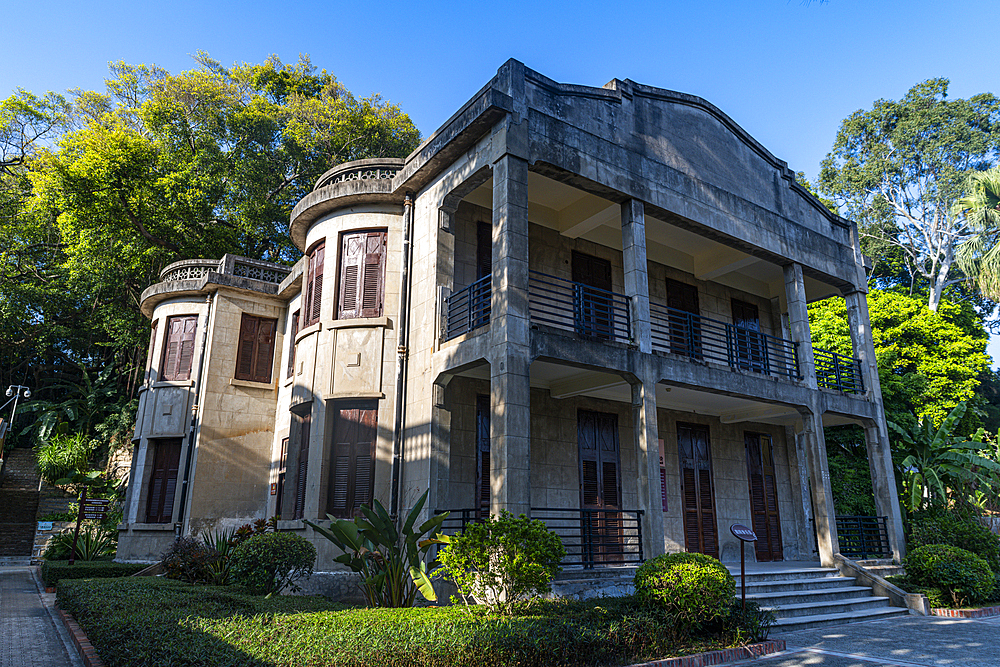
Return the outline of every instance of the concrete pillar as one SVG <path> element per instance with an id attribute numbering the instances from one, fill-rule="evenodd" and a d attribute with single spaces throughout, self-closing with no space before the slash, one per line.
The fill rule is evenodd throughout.
<path id="1" fill-rule="evenodd" d="M 840 552 L 836 528 L 836 519 L 825 446 L 825 437 L 821 415 L 808 409 L 801 409 L 803 422 L 802 429 L 799 435 L 806 458 L 806 466 L 808 471 L 816 536 L 821 564 L 826 568 L 834 565 L 833 554 Z"/>
<path id="2" fill-rule="evenodd" d="M 658 431 L 655 390 L 656 386 L 655 376 L 647 369 L 643 377 L 632 381 L 632 406 L 634 443 L 638 477 L 637 483 L 639 508 L 644 513 L 641 519 L 644 557 L 648 559 L 664 553 L 664 532 L 660 485 Z"/>
<path id="3" fill-rule="evenodd" d="M 625 294 L 630 297 L 631 334 L 633 341 L 644 354 L 652 352 L 645 230 L 644 223 L 644 205 L 640 200 L 631 199 L 621 205 L 621 216 Z"/>
<path id="4" fill-rule="evenodd" d="M 530 354 L 528 286 L 527 161 L 506 152 L 494 164 L 493 196 L 492 281 L 490 336 L 491 399 L 491 513 L 508 510 L 515 515 L 530 513 Z"/>
<path id="5" fill-rule="evenodd" d="M 799 372 L 806 386 L 813 389 L 818 387 L 815 370 L 815 364 L 808 318 L 807 305 L 804 282 L 801 265 L 793 263 L 784 267 L 784 274 L 786 297 L 788 309 L 788 321 L 791 338 L 796 344 Z"/>

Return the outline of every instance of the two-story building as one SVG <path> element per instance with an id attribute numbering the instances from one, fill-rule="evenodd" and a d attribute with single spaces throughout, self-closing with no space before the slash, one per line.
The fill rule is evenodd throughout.
<path id="1" fill-rule="evenodd" d="M 715 106 L 697 97 L 616 79 L 602 88 L 558 84 L 512 60 L 410 156 L 338 165 L 293 210 L 288 233 L 304 257 L 291 268 L 235 257 L 177 262 L 143 295 L 142 310 L 153 322 L 147 378 L 136 428 L 136 447 L 118 558 L 155 559 L 178 534 L 196 534 L 278 514 L 281 529 L 300 531 L 321 549 L 317 570 L 330 569 L 333 547 L 298 520 L 350 516 L 374 498 L 402 513 L 428 490 L 427 511 L 452 510 L 451 525 L 503 510 L 543 519 L 565 539 L 571 564 L 631 563 L 665 551 L 699 551 L 733 561 L 740 552 L 730 524 L 750 524 L 758 534 L 756 560 L 821 560 L 827 565 L 840 549 L 824 441 L 824 427 L 852 423 L 864 426 L 882 534 L 893 555 L 901 557 L 903 538 L 868 316 L 865 275 L 856 226 L 832 213 L 795 182 L 794 173 Z M 812 347 L 806 304 L 829 297 L 845 298 L 854 353 L 851 359 Z"/>

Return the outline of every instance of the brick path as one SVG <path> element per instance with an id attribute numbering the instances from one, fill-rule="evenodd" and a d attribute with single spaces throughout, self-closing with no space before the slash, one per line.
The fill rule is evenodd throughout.
<path id="1" fill-rule="evenodd" d="M 0 665 L 22 667 L 81 667 L 82 663 L 77 653 L 69 654 L 64 638 L 69 638 L 62 624 L 57 625 L 43 600 L 31 568 L 25 567 L 0 567 Z"/>

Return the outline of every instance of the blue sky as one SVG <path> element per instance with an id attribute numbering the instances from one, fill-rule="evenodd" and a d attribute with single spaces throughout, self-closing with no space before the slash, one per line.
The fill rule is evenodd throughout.
<path id="1" fill-rule="evenodd" d="M 989 29 L 997 7 L 989 1 L 941 0 L 699 0 L 648 2 L 481 2 L 261 2 L 174 1 L 158 3 L 99 1 L 36 4 L 22 0 L 1 0 L 3 27 L 0 43 L 0 95 L 5 96 L 19 86 L 38 93 L 76 88 L 102 89 L 108 62 L 155 63 L 175 73 L 193 66 L 191 55 L 202 49 L 224 64 L 261 61 L 272 53 L 289 62 L 309 53 L 314 64 L 333 73 L 356 95 L 379 94 L 404 108 L 425 135 L 433 131 L 490 79 L 501 63 L 513 57 L 556 81 L 599 86 L 616 77 L 698 95 L 721 108 L 789 166 L 814 178 L 843 118 L 879 98 L 899 99 L 916 82 L 937 76 L 949 77 L 954 98 L 995 91 L 1000 63 Z"/>

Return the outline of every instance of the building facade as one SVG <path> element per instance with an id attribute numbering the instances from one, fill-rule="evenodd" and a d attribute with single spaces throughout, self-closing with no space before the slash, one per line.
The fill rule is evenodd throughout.
<path id="1" fill-rule="evenodd" d="M 505 511 L 541 518 L 564 537 L 569 563 L 590 566 L 635 562 L 665 551 L 701 551 L 731 561 L 740 555 L 730 524 L 750 524 L 760 538 L 752 551 L 756 560 L 820 560 L 829 565 L 840 549 L 826 457 L 824 427 L 858 423 L 866 435 L 876 501 L 889 551 L 902 556 L 902 531 L 867 310 L 865 274 L 856 225 L 833 214 L 795 182 L 794 174 L 720 110 L 696 97 L 615 79 L 601 89 L 556 83 L 513 60 L 409 157 L 345 163 L 325 174 L 292 212 L 288 234 L 305 256 L 292 268 L 236 257 L 175 262 L 143 296 L 142 310 L 154 322 L 146 382 L 141 400 L 119 560 L 155 560 L 178 534 L 197 534 L 278 514 L 280 526 L 317 542 L 320 570 L 331 569 L 332 546 L 299 521 L 351 516 L 373 497 L 395 512 L 405 512 L 427 491 L 426 512 L 450 510 L 449 526 Z M 854 354 L 847 357 L 812 348 L 806 304 L 828 297 L 845 298 Z"/>

